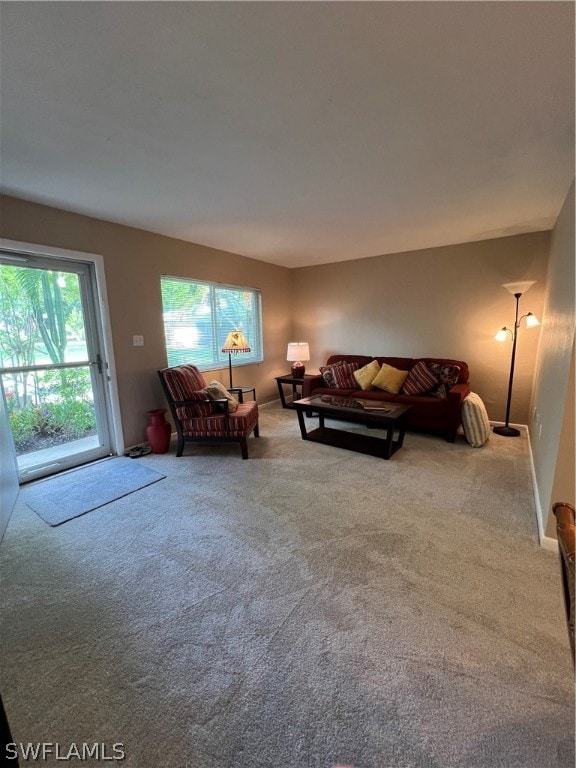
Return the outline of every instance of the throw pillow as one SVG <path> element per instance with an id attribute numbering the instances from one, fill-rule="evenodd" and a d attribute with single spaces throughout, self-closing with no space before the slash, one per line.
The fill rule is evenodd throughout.
<path id="1" fill-rule="evenodd" d="M 433 374 L 437 376 L 440 382 L 436 390 L 432 394 L 436 397 L 443 399 L 446 399 L 448 395 L 448 391 L 458 382 L 460 371 L 460 367 L 456 365 L 434 363 L 430 363 L 429 367 Z"/>
<path id="2" fill-rule="evenodd" d="M 490 425 L 484 404 L 480 397 L 476 394 L 471 392 L 464 400 L 462 404 L 461 415 L 465 438 L 472 447 L 482 447 L 490 437 Z"/>
<path id="3" fill-rule="evenodd" d="M 320 368 L 320 372 L 327 387 L 336 388 L 336 382 L 333 371 L 332 366 L 324 366 Z"/>
<path id="4" fill-rule="evenodd" d="M 418 395 L 428 392 L 440 383 L 439 379 L 430 369 L 424 361 L 420 361 L 410 370 L 406 379 L 402 387 L 402 393 L 409 395 Z"/>
<path id="5" fill-rule="evenodd" d="M 333 366 L 333 371 L 335 378 L 337 388 L 344 389 L 357 389 L 357 383 L 354 377 L 354 372 L 360 368 L 359 363 L 350 363 L 342 361 Z"/>
<path id="6" fill-rule="evenodd" d="M 393 394 L 398 394 L 408 375 L 408 371 L 402 371 L 384 363 L 381 367 L 380 371 L 372 382 L 373 386 Z"/>
<path id="7" fill-rule="evenodd" d="M 353 376 L 360 386 L 361 390 L 370 390 L 372 387 L 372 382 L 380 370 L 380 365 L 375 359 L 363 367 L 353 372 Z"/>
<path id="8" fill-rule="evenodd" d="M 238 408 L 238 402 L 218 380 L 212 380 L 206 388 L 206 392 L 211 399 L 228 399 L 228 409 L 230 413 L 234 413 Z"/>
<path id="9" fill-rule="evenodd" d="M 358 363 L 349 363 L 345 361 L 339 361 L 331 365 L 320 368 L 322 375 L 327 386 L 342 389 L 357 389 L 357 383 L 352 374 L 360 367 Z"/>

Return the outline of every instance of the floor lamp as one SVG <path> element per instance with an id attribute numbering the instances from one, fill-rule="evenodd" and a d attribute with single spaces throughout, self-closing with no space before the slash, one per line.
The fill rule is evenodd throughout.
<path id="1" fill-rule="evenodd" d="M 509 422 L 513 384 L 518 330 L 522 319 L 526 318 L 526 327 L 535 327 L 541 325 L 536 317 L 531 311 L 526 314 L 519 317 L 519 304 L 520 298 L 536 281 L 526 281 L 526 282 L 503 284 L 506 289 L 515 296 L 516 304 L 515 320 L 513 330 L 503 326 L 496 334 L 495 339 L 502 342 L 508 338 L 508 333 L 511 333 L 512 343 L 512 348 L 508 390 L 506 411 L 505 424 L 501 426 L 495 426 L 493 429 L 494 433 L 506 436 L 519 436 L 521 432 L 517 429 L 509 426 Z"/>
<path id="2" fill-rule="evenodd" d="M 234 330 L 228 333 L 226 340 L 222 348 L 222 353 L 228 353 L 229 357 L 229 377 L 230 383 L 229 387 L 231 390 L 233 386 L 232 379 L 232 354 L 243 353 L 249 353 L 251 349 L 242 331 Z"/>

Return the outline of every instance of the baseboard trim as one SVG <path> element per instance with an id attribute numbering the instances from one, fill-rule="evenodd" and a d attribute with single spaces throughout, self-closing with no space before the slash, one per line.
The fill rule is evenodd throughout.
<path id="1" fill-rule="evenodd" d="M 558 552 L 558 543 L 556 539 L 546 536 L 544 532 L 544 523 L 542 510 L 540 502 L 539 492 L 534 463 L 529 430 L 527 425 L 523 424 L 510 424 L 519 429 L 523 435 L 527 437 L 532 484 L 535 503 L 538 539 L 540 547 L 547 550 Z M 489 420 L 491 425 L 505 424 L 502 422 Z"/>
<path id="2" fill-rule="evenodd" d="M 523 425 L 527 432 L 528 440 L 529 457 L 536 511 L 538 536 L 540 547 L 549 551 L 553 551 L 558 552 L 558 543 L 556 539 L 546 536 L 544 532 L 544 523 L 542 507 L 541 507 L 538 487 L 533 456 L 529 432 L 528 427 Z"/>
<path id="3" fill-rule="evenodd" d="M 265 403 L 259 403 L 259 409 L 264 409 L 281 403 L 280 399 L 279 398 L 274 400 L 268 401 Z"/>
<path id="4" fill-rule="evenodd" d="M 540 541 L 541 548 L 549 551 L 553 551 L 557 553 L 559 552 L 558 541 L 555 539 L 545 536 L 543 536 Z"/>

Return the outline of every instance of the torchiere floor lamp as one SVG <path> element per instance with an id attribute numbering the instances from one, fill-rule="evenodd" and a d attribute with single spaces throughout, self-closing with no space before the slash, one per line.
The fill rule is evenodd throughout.
<path id="1" fill-rule="evenodd" d="M 506 327 L 501 328 L 497 333 L 495 337 L 496 341 L 506 341 L 508 332 L 511 334 L 512 342 L 512 350 L 508 390 L 506 411 L 505 424 L 501 426 L 496 426 L 492 429 L 495 433 L 505 436 L 519 436 L 520 432 L 518 429 L 509 426 L 509 422 L 514 374 L 515 361 L 517 342 L 517 335 L 521 320 L 526 318 L 526 327 L 535 327 L 541 324 L 531 311 L 519 318 L 519 302 L 520 298 L 536 281 L 526 281 L 526 282 L 502 284 L 508 291 L 513 294 L 516 300 L 516 310 L 514 326 L 513 330 Z"/>

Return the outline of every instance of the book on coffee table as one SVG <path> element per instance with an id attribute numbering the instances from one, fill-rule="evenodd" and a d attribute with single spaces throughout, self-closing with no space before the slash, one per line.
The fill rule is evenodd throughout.
<path id="1" fill-rule="evenodd" d="M 393 407 L 388 404 L 369 401 L 362 401 L 362 406 L 364 410 L 372 410 L 385 412 L 385 413 L 393 411 Z"/>
<path id="2" fill-rule="evenodd" d="M 320 399 L 324 404 L 345 408 L 353 408 L 377 411 L 385 413 L 391 413 L 396 409 L 388 403 L 369 400 L 365 400 L 342 396 L 321 395 Z"/>

